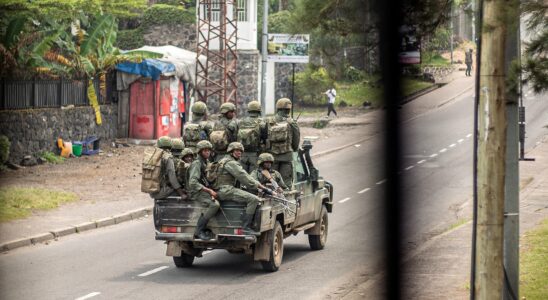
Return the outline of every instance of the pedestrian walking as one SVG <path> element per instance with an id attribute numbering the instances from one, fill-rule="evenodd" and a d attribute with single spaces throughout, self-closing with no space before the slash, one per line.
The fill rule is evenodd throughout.
<path id="1" fill-rule="evenodd" d="M 465 52 L 465 63 L 467 67 L 465 72 L 465 76 L 471 76 L 471 71 L 473 60 L 472 54 L 473 50 L 471 49 L 470 48 L 468 52 Z"/>
<path id="2" fill-rule="evenodd" d="M 326 94 L 328 98 L 328 109 L 327 116 L 329 117 L 331 112 L 333 112 L 337 117 L 337 113 L 334 107 L 336 96 L 336 92 L 335 88 L 332 88 L 328 90 L 323 94 Z"/>

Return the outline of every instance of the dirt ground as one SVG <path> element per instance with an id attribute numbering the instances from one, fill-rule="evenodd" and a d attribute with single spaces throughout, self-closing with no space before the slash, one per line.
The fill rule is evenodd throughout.
<path id="1" fill-rule="evenodd" d="M 142 197 L 140 190 L 142 157 L 145 149 L 150 146 L 114 144 L 110 142 L 101 142 L 101 153 L 95 155 L 70 158 L 59 164 L 52 164 L 48 163 L 31 167 L 25 167 L 18 170 L 7 170 L 0 173 L 0 186 L 9 186 L 32 187 L 73 192 L 84 202 L 93 203 L 97 201 L 130 200 L 138 195 Z M 301 137 L 310 136 L 316 136 L 323 140 L 338 134 L 348 127 L 327 127 L 323 129 L 317 129 L 306 127 L 301 127 Z M 357 115 L 361 112 L 351 109 L 342 109 L 339 114 L 352 117 Z M 314 118 L 315 114 L 311 116 L 306 118 Z"/>

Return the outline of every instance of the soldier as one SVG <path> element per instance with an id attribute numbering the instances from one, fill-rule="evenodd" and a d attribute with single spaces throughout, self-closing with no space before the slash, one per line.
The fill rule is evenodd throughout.
<path id="1" fill-rule="evenodd" d="M 204 119 L 207 117 L 207 105 L 203 102 L 195 102 L 191 108 L 192 113 L 193 113 L 191 122 L 185 125 L 183 136 L 184 144 L 185 142 L 186 147 L 191 149 L 195 154 L 197 149 L 196 146 L 199 141 L 204 140 L 208 140 L 211 132 L 211 124 Z"/>
<path id="2" fill-rule="evenodd" d="M 191 149 L 187 148 L 186 148 L 181 152 L 180 157 L 180 159 L 176 167 L 176 173 L 177 179 L 181 185 L 184 189 L 188 189 L 188 187 L 186 183 L 186 175 L 187 171 L 190 167 L 190 165 L 194 159 L 194 154 Z"/>
<path id="3" fill-rule="evenodd" d="M 206 240 L 210 239 L 210 235 L 205 230 L 208 222 L 217 212 L 220 206 L 218 201 L 216 200 L 217 194 L 214 190 L 208 187 L 208 183 L 206 177 L 206 169 L 209 157 L 212 149 L 212 144 L 208 141 L 201 141 L 196 144 L 198 150 L 197 159 L 193 161 L 189 168 L 187 176 L 188 188 L 191 200 L 200 202 L 206 209 L 205 213 L 202 214 L 198 220 L 195 232 L 194 237 L 199 239 Z"/>
<path id="4" fill-rule="evenodd" d="M 160 177 L 160 190 L 156 193 L 151 193 L 150 196 L 155 199 L 163 199 L 171 195 L 175 192 L 183 199 L 187 199 L 187 194 L 182 188 L 177 179 L 176 174 L 175 163 L 174 159 L 172 155 L 169 151 L 173 146 L 172 139 L 166 136 L 163 136 L 158 139 L 157 143 L 157 147 L 163 150 L 161 162 Z"/>
<path id="5" fill-rule="evenodd" d="M 267 134 L 266 129 L 266 124 L 262 118 L 260 118 L 261 106 L 258 101 L 252 101 L 248 103 L 248 116 L 239 121 L 238 126 L 238 142 L 242 143 L 246 151 L 242 154 L 241 163 L 244 169 L 249 173 L 256 167 L 257 157 L 258 153 L 264 148 Z"/>
<path id="6" fill-rule="evenodd" d="M 300 139 L 300 131 L 297 122 L 290 117 L 289 114 L 292 107 L 291 101 L 287 98 L 280 98 L 276 104 L 276 115 L 268 120 L 268 141 L 269 147 L 268 151 L 274 155 L 275 161 L 273 165 L 273 168 L 279 171 L 282 176 L 285 183 L 291 185 L 293 181 L 293 169 L 292 164 L 293 156 L 293 152 L 298 151 Z"/>
<path id="7" fill-rule="evenodd" d="M 252 177 L 260 183 L 264 185 L 272 184 L 275 189 L 277 193 L 283 193 L 284 190 L 289 190 L 286 184 L 285 184 L 281 175 L 278 171 L 271 169 L 274 162 L 274 158 L 272 154 L 268 153 L 263 153 L 259 155 L 257 163 L 258 168 L 254 170 L 251 174 Z"/>
<path id="8" fill-rule="evenodd" d="M 182 157 L 181 158 L 181 153 L 185 147 L 184 143 L 181 139 L 175 138 L 171 140 L 173 141 L 172 142 L 171 153 L 174 157 L 176 160 L 180 160 Z"/>
<path id="9" fill-rule="evenodd" d="M 227 154 L 218 162 L 217 177 L 215 183 L 215 188 L 221 201 L 229 200 L 237 202 L 246 203 L 246 211 L 242 219 L 242 226 L 245 234 L 257 234 L 250 228 L 255 213 L 256 207 L 260 199 L 255 195 L 241 189 L 240 184 L 255 190 L 260 189 L 268 194 L 272 194 L 272 191 L 268 189 L 250 176 L 242 167 L 239 162 L 244 149 L 241 143 L 233 142 L 227 148 Z"/>
<path id="10" fill-rule="evenodd" d="M 215 154 L 214 160 L 217 161 L 221 159 L 226 153 L 227 146 L 231 143 L 236 141 L 237 139 L 238 128 L 237 121 L 235 118 L 235 113 L 236 108 L 234 104 L 229 102 L 221 104 L 220 110 L 221 118 L 213 124 L 213 128 L 209 136 L 209 139 L 213 146 L 213 150 Z"/>

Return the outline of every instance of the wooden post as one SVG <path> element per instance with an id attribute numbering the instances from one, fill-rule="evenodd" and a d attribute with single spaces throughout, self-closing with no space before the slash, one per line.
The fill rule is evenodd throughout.
<path id="1" fill-rule="evenodd" d="M 477 225 L 475 296 L 479 299 L 501 299 L 503 287 L 503 229 L 505 188 L 506 128 L 507 124 L 506 113 L 505 71 L 506 19 L 506 13 L 505 8 L 507 1 L 499 0 L 484 0 L 483 11 L 480 87 L 478 126 L 478 142 L 477 189 L 478 201 L 477 214 L 478 218 Z"/>

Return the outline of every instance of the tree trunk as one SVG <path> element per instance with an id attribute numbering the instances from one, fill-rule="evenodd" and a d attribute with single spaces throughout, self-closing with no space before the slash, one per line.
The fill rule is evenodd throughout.
<path id="1" fill-rule="evenodd" d="M 477 242 L 476 246 L 477 252 L 476 260 L 477 266 L 475 278 L 475 294 L 478 299 L 501 299 L 503 286 L 503 232 L 504 210 L 504 192 L 506 141 L 506 129 L 507 123 L 505 105 L 505 76 L 504 71 L 506 28 L 505 9 L 506 1 L 500 0 L 484 0 L 481 48 L 480 91 L 478 115 L 478 132 L 477 193 L 478 201 Z"/>

